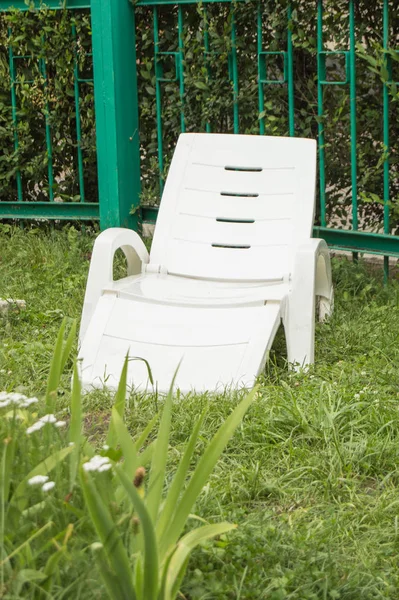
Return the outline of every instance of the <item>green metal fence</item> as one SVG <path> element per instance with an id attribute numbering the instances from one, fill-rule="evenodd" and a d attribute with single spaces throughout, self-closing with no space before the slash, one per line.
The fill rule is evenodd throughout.
<path id="1" fill-rule="evenodd" d="M 91 0 L 99 195 L 100 203 L 85 202 L 83 174 L 80 178 L 82 191 L 79 207 L 74 203 L 61 203 L 55 208 L 53 203 L 28 203 L 18 196 L 18 203 L 0 202 L 0 217 L 31 217 L 100 219 L 102 228 L 121 224 L 137 228 L 140 221 L 156 222 L 157 207 L 140 204 L 147 160 L 151 157 L 157 162 L 158 190 L 161 195 L 171 144 L 170 123 L 165 126 L 165 102 L 172 87 L 177 88 L 176 119 L 172 137 L 177 137 L 178 131 L 198 130 L 198 124 L 190 121 L 187 111 L 192 90 L 188 85 L 187 58 L 190 49 L 185 43 L 187 30 L 194 27 L 186 21 L 191 11 L 202 10 L 202 54 L 205 70 L 211 79 L 211 64 L 220 50 L 212 48 L 213 40 L 207 28 L 207 12 L 215 6 L 225 6 L 230 25 L 228 46 L 226 50 L 228 87 L 231 94 L 231 112 L 228 116 L 228 129 L 235 133 L 246 132 L 268 134 L 267 100 L 277 90 L 286 97 L 287 124 L 285 134 L 292 136 L 301 133 L 302 111 L 298 115 L 294 64 L 298 56 L 293 34 L 292 18 L 297 5 L 294 1 L 281 4 L 286 26 L 272 47 L 264 37 L 265 2 L 253 2 L 255 16 L 251 35 L 257 50 L 250 49 L 248 55 L 254 64 L 257 93 L 257 114 L 251 129 L 246 121 L 243 126 L 242 110 L 247 100 L 240 95 L 240 65 L 245 53 L 239 31 L 238 2 L 227 0 L 139 0 L 133 4 L 126 0 Z M 318 222 L 314 230 L 315 235 L 322 237 L 332 246 L 354 252 L 366 252 L 385 256 L 385 270 L 388 271 L 388 256 L 399 256 L 399 237 L 392 234 L 392 207 L 396 197 L 391 188 L 397 173 L 392 163 L 389 116 L 392 105 L 389 86 L 393 85 L 392 60 L 396 55 L 396 37 L 389 26 L 397 4 L 391 0 L 380 0 L 379 6 L 383 65 L 387 74 L 384 80 L 375 80 L 381 99 L 381 123 L 383 206 L 379 225 L 370 232 L 361 222 L 360 215 L 357 114 L 357 92 L 359 83 L 355 75 L 358 61 L 356 42 L 360 40 L 356 7 L 363 3 L 347 0 L 346 41 L 342 46 L 331 44 L 326 31 L 323 1 L 318 0 L 316 15 L 312 4 L 307 17 L 315 20 L 316 42 L 308 55 L 315 58 L 315 76 L 317 80 L 317 113 L 314 120 L 319 146 L 319 185 Z M 326 127 L 325 98 L 331 88 L 347 90 L 349 97 L 348 137 L 350 148 L 350 215 L 349 226 L 341 228 L 328 217 L 329 188 L 326 174 L 329 164 L 330 151 L 325 137 Z M 157 148 L 150 151 L 140 137 L 139 114 L 146 88 L 140 85 L 137 74 L 142 61 L 142 47 L 136 35 L 136 21 L 140 24 L 144 16 L 151 25 L 144 29 L 147 38 L 151 37 L 153 55 L 149 76 L 154 83 L 153 129 Z M 173 15 L 175 23 L 166 40 L 161 17 L 166 9 Z M 23 9 L 27 8 L 22 0 L 0 1 L 2 11 L 12 6 Z M 77 133 L 79 137 L 79 74 L 75 73 Z M 67 8 L 76 10 L 87 7 L 89 3 L 82 0 L 68 0 Z M 49 161 L 49 183 L 51 179 L 51 131 L 47 128 L 46 133 Z M 334 60 L 339 63 L 338 76 L 331 76 L 331 64 Z M 202 130 L 208 132 L 216 130 L 213 123 L 205 121 Z M 46 4 L 53 8 L 61 7 L 57 0 L 48 0 Z M 10 55 L 10 72 L 16 58 Z M 82 175 L 83 164 L 80 156 L 79 171 Z M 278 63 L 277 71 L 271 67 Z"/>
<path id="2" fill-rule="evenodd" d="M 99 218 L 99 205 L 97 201 L 87 201 L 85 190 L 84 154 L 82 146 L 80 95 L 82 84 L 94 83 L 92 77 L 80 74 L 78 54 L 80 52 L 76 26 L 71 24 L 71 36 L 74 59 L 71 68 L 73 72 L 73 98 L 75 118 L 75 128 L 74 151 L 76 155 L 78 189 L 73 202 L 59 201 L 55 193 L 55 179 L 53 153 L 54 143 L 51 121 L 52 115 L 50 104 L 47 98 L 44 109 L 44 139 L 36 139 L 38 144 L 45 144 L 47 159 L 46 193 L 48 201 L 35 201 L 27 196 L 27 183 L 18 167 L 15 172 L 15 200 L 0 201 L 0 218 L 34 219 L 41 218 L 68 220 L 72 219 L 85 220 L 95 220 Z M 20 65 L 22 65 L 34 74 L 38 74 L 41 79 L 41 85 L 45 90 L 48 85 L 48 71 L 46 58 L 38 49 L 38 55 L 17 53 L 9 42 L 8 53 L 10 84 L 10 97 L 14 152 L 18 154 L 20 143 L 19 126 L 24 118 L 19 104 L 18 93 L 19 86 L 37 84 L 37 80 L 19 76 Z M 64 4 L 56 0 L 48 0 L 45 7 L 57 10 L 63 8 L 76 11 L 90 8 L 90 0 L 69 0 Z M 0 0 L 0 11 L 9 11 L 12 7 L 24 11 L 34 8 L 21 0 Z M 10 26 L 8 32 L 10 39 L 13 32 Z M 91 62 L 92 53 L 86 53 Z M 43 31 L 43 43 L 45 34 Z"/>

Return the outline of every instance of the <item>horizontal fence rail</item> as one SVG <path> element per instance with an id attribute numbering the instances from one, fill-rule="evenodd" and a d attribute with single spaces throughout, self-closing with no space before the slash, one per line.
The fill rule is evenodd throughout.
<path id="1" fill-rule="evenodd" d="M 101 227 L 123 224 L 137 228 L 141 221 L 155 222 L 169 163 L 180 131 L 222 132 L 311 137 L 318 138 L 318 205 L 314 233 L 338 249 L 385 255 L 385 273 L 389 269 L 388 256 L 399 257 L 399 211 L 396 204 L 399 191 L 397 142 L 399 125 L 397 117 L 399 69 L 399 18 L 393 0 L 380 0 L 372 5 L 366 0 L 349 0 L 339 8 L 321 0 L 311 5 L 303 0 L 272 2 L 234 2 L 230 0 L 147 0 L 110 2 L 106 0 L 70 0 L 65 3 L 49 0 L 45 3 L 49 8 L 86 9 L 91 3 L 98 169 L 99 206 L 85 189 L 87 167 L 81 141 L 80 86 L 88 83 L 74 60 L 74 86 L 76 154 L 75 165 L 79 202 L 54 202 L 51 182 L 54 178 L 51 162 L 54 143 L 50 117 L 43 128 L 47 148 L 49 201 L 29 202 L 21 198 L 20 174 L 15 173 L 16 202 L 0 201 L 0 216 L 10 218 L 101 219 Z M 14 72 L 17 61 L 10 48 L 10 76 L 16 151 L 18 143 L 18 83 Z M 14 7 L 26 10 L 23 1 L 0 1 L 0 12 Z M 44 87 L 47 79 L 46 62 L 42 58 L 38 66 Z"/>

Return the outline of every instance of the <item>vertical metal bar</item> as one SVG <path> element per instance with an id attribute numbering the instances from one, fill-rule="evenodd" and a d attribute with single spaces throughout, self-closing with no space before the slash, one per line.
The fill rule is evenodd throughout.
<path id="1" fill-rule="evenodd" d="M 288 96 L 289 118 L 289 136 L 295 136 L 294 97 L 293 69 L 293 58 L 292 37 L 291 24 L 292 14 L 292 10 L 291 3 L 288 4 L 287 13 L 288 26 L 287 29 L 287 49 L 288 71 Z"/>
<path id="2" fill-rule="evenodd" d="M 209 64 L 210 43 L 209 43 L 208 20 L 208 16 L 206 6 L 203 7 L 204 29 L 204 45 L 206 61 L 206 67 L 209 81 L 211 78 L 211 70 Z M 205 126 L 207 134 L 211 132 L 211 126 L 208 120 Z"/>
<path id="3" fill-rule="evenodd" d="M 387 83 L 383 82 L 383 142 L 384 146 L 383 183 L 384 219 L 384 233 L 389 235 L 390 231 L 389 198 L 389 182 L 390 178 L 389 167 L 389 153 L 390 149 L 389 134 L 389 93 Z M 384 0 L 383 9 L 383 49 L 388 51 L 389 39 L 389 15 L 388 0 Z M 386 282 L 389 275 L 389 256 L 384 256 L 384 276 Z M 384 59 L 387 65 L 387 53 L 384 54 Z"/>
<path id="4" fill-rule="evenodd" d="M 239 91 L 238 82 L 238 71 L 237 58 L 236 39 L 236 35 L 235 16 L 234 7 L 232 7 L 231 12 L 231 34 L 232 56 L 232 67 L 233 89 L 233 101 L 234 133 L 237 134 L 239 133 L 239 116 L 238 95 Z"/>
<path id="5" fill-rule="evenodd" d="M 99 194 L 100 224 L 102 229 L 117 226 L 139 228 L 139 212 L 141 187 L 140 164 L 139 118 L 136 61 L 135 20 L 134 9 L 130 2 L 111 2 L 107 0 L 91 0 L 91 11 L 95 105 Z"/>
<path id="6" fill-rule="evenodd" d="M 261 54 L 263 47 L 262 24 L 262 16 L 261 5 L 262 4 L 258 3 L 257 18 L 257 42 L 258 64 L 258 98 L 259 114 L 262 114 L 264 111 L 264 89 L 263 84 L 261 80 L 261 73 L 260 62 L 262 59 Z M 265 120 L 264 116 L 259 118 L 259 127 L 260 135 L 265 135 Z"/>
<path id="7" fill-rule="evenodd" d="M 78 170 L 79 190 L 81 203 L 85 201 L 84 176 L 83 156 L 81 144 L 82 139 L 81 126 L 79 88 L 79 71 L 77 47 L 77 39 L 76 26 L 72 24 L 72 34 L 74 46 L 74 90 L 75 112 L 77 147 Z"/>
<path id="8" fill-rule="evenodd" d="M 11 85 L 10 89 L 11 95 L 11 100 L 12 118 L 13 126 L 14 148 L 15 152 L 17 152 L 19 147 L 18 124 L 17 113 L 17 101 L 15 85 L 16 81 L 16 77 L 14 59 L 12 47 L 9 41 L 9 65 Z M 22 180 L 19 168 L 16 172 L 17 192 L 17 197 L 19 202 L 23 202 Z M 11 27 L 8 30 L 8 37 L 11 38 Z"/>
<path id="9" fill-rule="evenodd" d="M 352 222 L 354 231 L 358 229 L 358 215 L 357 192 L 357 156 L 356 139 L 357 135 L 356 118 L 356 67 L 355 60 L 356 56 L 355 41 L 354 0 L 350 0 L 349 5 L 349 18 L 350 40 L 350 120 L 351 142 L 351 172 L 352 194 Z"/>
<path id="10" fill-rule="evenodd" d="M 181 132 L 185 132 L 184 102 L 184 94 L 185 90 L 184 81 L 184 68 L 183 64 L 184 58 L 184 36 L 183 13 L 183 8 L 179 3 L 178 10 L 178 32 L 179 64 L 179 82 L 180 104 L 180 112 L 181 128 Z"/>
<path id="11" fill-rule="evenodd" d="M 159 78 L 159 69 L 157 57 L 159 50 L 159 32 L 158 11 L 157 6 L 154 6 L 153 13 L 153 31 L 155 54 L 155 74 L 156 84 L 155 82 L 156 90 L 156 122 L 157 130 L 158 152 L 159 183 L 160 187 L 160 194 L 162 195 L 164 184 L 164 180 L 163 176 L 164 172 L 163 151 L 162 120 L 162 112 L 161 89 Z"/>
<path id="12" fill-rule="evenodd" d="M 323 50 L 323 4 L 322 0 L 318 0 L 317 27 L 317 59 L 318 81 L 317 85 L 318 97 L 318 138 L 319 160 L 319 177 L 320 199 L 320 220 L 322 228 L 326 226 L 326 209 L 325 186 L 325 149 L 324 126 L 323 97 L 323 87 L 321 84 L 321 53 Z"/>
<path id="13" fill-rule="evenodd" d="M 54 201 L 54 190 L 53 167 L 52 145 L 51 132 L 50 121 L 49 117 L 50 113 L 50 106 L 47 93 L 48 87 L 45 58 L 41 58 L 39 61 L 39 68 L 44 81 L 44 87 L 46 95 L 45 110 L 45 131 L 47 154 L 47 164 L 49 187 L 49 197 L 50 201 Z"/>

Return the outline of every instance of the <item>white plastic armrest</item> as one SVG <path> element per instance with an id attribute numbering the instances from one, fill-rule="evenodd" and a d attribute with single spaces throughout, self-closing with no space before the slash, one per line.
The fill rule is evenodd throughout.
<path id="1" fill-rule="evenodd" d="M 143 242 L 137 233 L 131 230 L 122 228 L 111 228 L 102 232 L 96 239 L 93 250 L 88 277 L 85 295 L 79 337 L 79 341 L 82 342 L 94 309 L 104 289 L 113 285 L 113 264 L 115 252 L 120 248 L 125 255 L 127 262 L 127 276 L 140 274 L 143 263 L 149 263 L 149 254 Z"/>
<path id="2" fill-rule="evenodd" d="M 320 296 L 320 320 L 324 319 L 331 314 L 333 306 L 333 293 L 330 257 L 328 247 L 325 241 L 321 239 L 311 239 L 297 248 L 295 256 L 291 287 L 288 299 L 284 321 L 286 332 L 289 362 L 302 365 L 314 363 L 314 338 L 316 303 L 316 297 Z"/>

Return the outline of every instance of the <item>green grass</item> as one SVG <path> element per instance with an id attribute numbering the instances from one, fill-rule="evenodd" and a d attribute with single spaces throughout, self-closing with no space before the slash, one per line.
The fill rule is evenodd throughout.
<path id="1" fill-rule="evenodd" d="M 334 599 L 397 599 L 399 587 L 399 388 L 398 379 L 399 345 L 398 283 L 394 281 L 385 289 L 379 271 L 371 274 L 364 265 L 338 260 L 333 262 L 336 291 L 335 313 L 330 322 L 317 328 L 316 365 L 306 374 L 289 374 L 284 365 L 284 341 L 281 331 L 256 400 L 219 462 L 196 504 L 196 515 L 211 522 L 230 521 L 240 525 L 234 532 L 194 552 L 181 592 L 190 600 L 255 599 L 281 600 Z M 73 230 L 45 234 L 35 230 L 0 231 L 0 296 L 26 299 L 27 310 L 0 315 L 0 388 L 38 396 L 44 395 L 52 351 L 63 316 L 79 319 L 93 238 Z M 51 591 L 45 598 L 106 598 L 88 546 L 97 538 L 83 510 L 80 491 L 64 502 L 69 486 L 59 470 L 56 489 L 45 498 L 45 508 L 24 519 L 13 530 L 15 548 L 51 520 L 53 525 L 31 544 L 30 553 L 25 549 L 4 579 L 4 598 L 35 597 L 34 586 L 23 586 L 15 596 L 15 582 L 25 563 L 41 569 L 56 548 L 51 536 L 62 542 L 69 523 L 74 526 Z M 208 406 L 197 455 L 244 395 L 240 392 L 215 396 L 191 394 L 173 405 L 171 459 L 167 469 L 173 473 L 192 428 L 201 411 Z M 94 392 L 85 399 L 85 430 L 93 444 L 103 445 L 113 399 L 104 392 Z M 131 394 L 128 402 L 126 420 L 132 432 L 142 429 L 158 408 L 160 399 Z M 14 464 L 15 481 L 46 455 L 46 439 L 24 440 Z M 70 394 L 70 371 L 63 376 L 57 402 L 58 414 L 68 417 Z M 40 501 L 39 492 L 33 491 L 29 504 Z M 6 430 L 3 419 L 0 429 L 3 438 Z M 67 432 L 59 431 L 60 444 Z"/>

